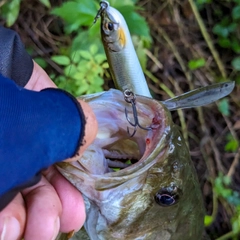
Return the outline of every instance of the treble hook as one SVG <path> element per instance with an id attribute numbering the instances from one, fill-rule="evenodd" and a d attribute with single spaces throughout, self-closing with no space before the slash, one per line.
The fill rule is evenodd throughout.
<path id="1" fill-rule="evenodd" d="M 125 109 L 125 115 L 128 122 L 128 123 L 134 127 L 134 130 L 132 134 L 131 135 L 128 127 L 127 126 L 127 131 L 131 138 L 132 137 L 136 134 L 137 128 L 138 127 L 145 130 L 151 130 L 151 128 L 149 127 L 142 127 L 139 122 L 138 117 L 138 115 L 136 107 L 136 98 L 135 94 L 131 91 L 127 89 L 124 92 L 124 98 L 127 103 L 131 103 L 132 107 L 133 113 L 134 122 L 131 122 L 130 118 L 128 116 L 128 112 L 126 106 Z"/>
<path id="2" fill-rule="evenodd" d="M 95 16 L 93 24 L 95 24 L 97 21 L 99 17 L 100 19 L 101 14 L 105 9 L 109 7 L 109 3 L 106 1 L 101 1 L 100 4 L 100 9 L 98 11 L 96 16 Z"/>

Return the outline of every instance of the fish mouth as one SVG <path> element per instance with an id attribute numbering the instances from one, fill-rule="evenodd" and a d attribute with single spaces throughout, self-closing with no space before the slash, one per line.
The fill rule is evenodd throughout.
<path id="1" fill-rule="evenodd" d="M 141 96 L 136 96 L 136 107 L 138 115 L 138 120 L 141 126 L 147 126 L 151 129 L 148 130 L 137 128 L 135 135 L 131 138 L 127 129 L 131 132 L 135 129 L 127 122 L 125 110 L 126 108 L 129 120 L 133 120 L 133 113 L 131 104 L 127 103 L 124 99 L 123 92 L 112 89 L 97 96 L 93 95 L 83 99 L 90 104 L 94 112 L 98 122 L 98 132 L 95 140 L 84 153 L 78 161 L 70 164 L 74 169 L 69 167 L 70 163 L 60 163 L 60 171 L 66 176 L 63 172 L 70 172 L 80 178 L 93 178 L 101 183 L 97 184 L 99 188 L 105 188 L 118 184 L 131 178 L 135 177 L 150 168 L 155 162 L 159 160 L 159 155 L 164 153 L 163 149 L 166 148 L 166 137 L 169 131 L 169 123 L 170 117 L 169 113 L 163 105 L 153 99 Z M 112 181 L 114 177 L 116 181 Z"/>

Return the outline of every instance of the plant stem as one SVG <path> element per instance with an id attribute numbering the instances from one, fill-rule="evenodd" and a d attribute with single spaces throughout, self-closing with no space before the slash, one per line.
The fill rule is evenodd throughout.
<path id="1" fill-rule="evenodd" d="M 232 231 L 229 232 L 218 238 L 215 240 L 222 240 L 233 239 L 231 238 L 237 235 L 237 234 Z"/>
<path id="2" fill-rule="evenodd" d="M 189 0 L 189 2 L 190 4 L 196 19 L 200 28 L 202 34 L 208 46 L 215 61 L 223 78 L 226 79 L 226 74 L 225 69 L 221 60 L 218 53 L 215 48 L 209 34 L 208 33 L 203 21 L 195 4 L 193 0 Z"/>

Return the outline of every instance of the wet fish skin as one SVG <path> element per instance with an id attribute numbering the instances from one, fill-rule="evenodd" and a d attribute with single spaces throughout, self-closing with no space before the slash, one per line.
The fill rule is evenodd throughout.
<path id="1" fill-rule="evenodd" d="M 152 99 L 137 95 L 138 111 L 140 120 L 142 125 L 151 125 L 153 130 L 147 131 L 139 129 L 134 137 L 134 141 L 138 143 L 141 154 L 137 163 L 117 172 L 112 172 L 106 166 L 99 170 L 98 163 L 102 161 L 102 156 L 89 157 L 88 153 L 76 163 L 61 163 L 57 165 L 60 172 L 82 192 L 85 201 L 87 218 L 84 226 L 91 240 L 106 239 L 146 239 L 177 240 L 182 239 L 186 240 L 201 239 L 204 228 L 203 222 L 204 216 L 204 210 L 202 198 L 195 170 L 189 155 L 189 151 L 176 125 L 172 122 L 171 115 L 164 105 Z M 107 92 L 87 96 L 86 100 L 94 110 L 99 123 L 100 133 L 90 149 L 91 151 L 104 141 L 108 141 L 116 136 L 123 141 L 129 137 L 126 131 L 124 109 L 128 106 L 122 97 L 122 93 L 117 90 L 111 90 Z M 157 193 L 164 195 L 173 196 L 175 203 L 169 206 L 160 205 L 155 201 Z M 118 128 L 115 132 L 107 131 L 116 120 Z M 112 144 L 100 147 L 104 148 L 114 148 Z M 106 140 L 102 135 L 103 131 L 107 135 Z M 100 113 L 105 112 L 103 117 Z M 85 163 L 84 159 L 90 160 Z"/>

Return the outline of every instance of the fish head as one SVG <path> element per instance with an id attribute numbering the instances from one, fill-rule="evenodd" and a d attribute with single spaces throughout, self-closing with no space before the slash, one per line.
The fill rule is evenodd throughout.
<path id="1" fill-rule="evenodd" d="M 140 96 L 136 96 L 136 104 L 139 122 L 143 126 L 150 126 L 149 131 L 138 128 L 134 136 L 130 137 L 126 126 L 133 130 L 126 119 L 125 108 L 127 109 L 129 119 L 132 119 L 131 105 L 125 101 L 122 92 L 113 89 L 106 92 L 83 97 L 90 105 L 96 116 L 99 127 L 96 139 L 79 160 L 73 163 L 58 163 L 58 170 L 83 194 L 86 207 L 86 218 L 85 227 L 91 239 L 159 239 L 163 240 L 172 239 L 200 239 L 203 229 L 203 221 L 204 213 L 202 199 L 194 167 L 189 156 L 189 151 L 176 125 L 173 124 L 170 113 L 163 104 L 150 98 Z M 113 170 L 120 165 L 120 171 Z"/>

